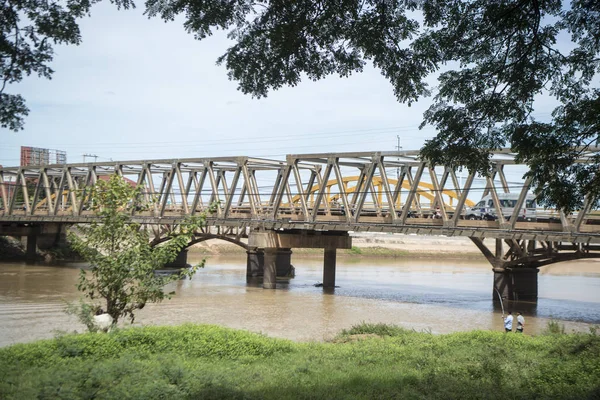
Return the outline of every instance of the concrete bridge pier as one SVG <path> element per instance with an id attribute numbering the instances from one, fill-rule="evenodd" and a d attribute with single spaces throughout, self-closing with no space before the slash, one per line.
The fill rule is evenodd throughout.
<path id="1" fill-rule="evenodd" d="M 41 226 L 41 230 L 37 238 L 37 245 L 40 250 L 45 250 L 57 247 L 62 247 L 66 246 L 67 242 L 67 226 L 59 223 L 46 223 Z"/>
<path id="2" fill-rule="evenodd" d="M 0 236 L 11 236 L 16 238 L 20 238 L 22 244 L 26 250 L 25 257 L 26 263 L 34 263 L 37 259 L 38 238 L 41 236 L 43 226 L 30 224 L 26 225 L 8 224 L 0 224 Z"/>
<path id="3" fill-rule="evenodd" d="M 278 248 L 276 252 L 276 277 L 292 277 L 294 274 L 294 270 L 291 261 L 292 250 L 289 248 Z"/>
<path id="4" fill-rule="evenodd" d="M 247 277 L 248 279 L 260 277 L 264 276 L 264 249 L 251 249 L 246 252 L 247 254 Z"/>
<path id="5" fill-rule="evenodd" d="M 538 282 L 537 277 L 539 265 L 547 264 L 549 260 L 556 259 L 557 255 L 550 246 L 546 243 L 541 251 L 536 250 L 536 243 L 532 240 L 528 241 L 511 239 L 495 239 L 495 251 L 487 247 L 481 238 L 469 237 L 492 265 L 494 275 L 492 299 L 498 301 L 498 292 L 503 300 L 536 302 L 538 295 Z M 504 244 L 508 245 L 505 253 Z"/>
<path id="6" fill-rule="evenodd" d="M 30 264 L 35 262 L 37 258 L 37 236 L 36 234 L 32 234 L 27 236 L 26 243 L 26 263 Z"/>
<path id="7" fill-rule="evenodd" d="M 493 268 L 494 276 L 494 289 L 493 298 L 496 299 L 498 295 L 496 291 L 498 291 L 503 300 L 520 301 L 537 301 L 538 293 L 538 284 L 537 275 L 539 271 L 538 268 L 530 267 L 498 268 Z"/>
<path id="8" fill-rule="evenodd" d="M 264 248 L 264 264 L 263 285 L 263 289 L 276 289 L 277 263 L 277 248 Z"/>
<path id="9" fill-rule="evenodd" d="M 249 246 L 264 250 L 263 285 L 264 289 L 276 289 L 276 276 L 288 276 L 293 270 L 291 263 L 292 248 L 321 248 L 325 249 L 324 259 L 323 288 L 335 288 L 336 248 L 351 248 L 351 238 L 347 232 L 327 231 L 279 230 L 272 230 L 262 231 L 258 230 L 251 233 L 248 242 Z M 256 269 L 254 265 L 260 261 L 260 256 L 248 251 L 248 277 Z"/>
<path id="10" fill-rule="evenodd" d="M 324 248 L 324 258 L 323 281 L 323 288 L 328 289 L 335 288 L 336 270 L 336 248 Z"/>
<path id="11" fill-rule="evenodd" d="M 187 262 L 187 257 L 188 251 L 187 249 L 183 249 L 173 261 L 164 265 L 165 268 L 186 268 L 190 266 Z"/>
<path id="12" fill-rule="evenodd" d="M 255 249 L 247 250 L 247 278 L 254 278 L 264 276 L 264 270 L 265 262 L 264 260 L 266 249 L 262 248 Z M 275 250 L 276 277 L 289 277 L 294 275 L 294 270 L 291 261 L 292 250 L 288 248 L 275 248 Z"/>

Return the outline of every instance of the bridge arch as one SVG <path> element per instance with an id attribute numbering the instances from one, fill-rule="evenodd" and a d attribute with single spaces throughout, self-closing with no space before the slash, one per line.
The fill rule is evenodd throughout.
<path id="1" fill-rule="evenodd" d="M 184 250 L 195 244 L 212 239 L 223 240 L 241 247 L 247 251 L 251 248 L 245 243 L 229 236 L 217 234 L 203 233 L 200 234 L 196 234 L 192 240 L 185 246 L 183 250 Z M 152 247 L 170 240 L 170 237 L 164 237 L 157 240 L 152 241 Z"/>
<path id="2" fill-rule="evenodd" d="M 200 237 L 195 236 L 195 238 L 185 247 L 186 249 L 195 244 L 205 241 L 213 239 L 223 240 L 241 247 L 247 251 L 251 248 L 245 243 L 241 241 L 228 236 L 215 234 L 201 234 Z"/>
<path id="3" fill-rule="evenodd" d="M 339 200 L 339 193 L 353 194 L 357 189 L 360 176 L 346 176 L 341 179 L 343 187 L 339 187 L 337 179 L 328 180 L 323 186 L 325 189 L 327 203 Z M 427 182 L 419 181 L 416 195 L 418 200 L 421 196 L 432 202 L 435 200 L 435 190 L 433 184 Z M 377 196 L 380 202 L 382 201 L 385 191 L 384 181 L 381 177 L 375 176 L 371 179 L 374 191 L 373 195 Z M 458 200 L 460 196 L 455 190 L 443 189 L 442 194 L 447 200 L 446 207 L 450 209 L 454 209 L 454 202 Z M 311 187 L 308 193 L 314 203 L 314 196 L 322 190 L 320 184 L 316 184 Z M 411 184 L 406 180 L 401 183 L 402 189 L 411 190 Z M 300 195 L 296 195 L 292 197 L 292 203 L 296 205 L 300 202 Z M 398 183 L 398 179 L 388 179 L 388 184 L 396 186 Z M 474 206 L 475 202 L 467 198 L 465 204 L 469 207 Z M 397 206 L 400 206 L 401 196 L 398 195 Z M 331 191 L 337 187 L 339 191 Z"/>

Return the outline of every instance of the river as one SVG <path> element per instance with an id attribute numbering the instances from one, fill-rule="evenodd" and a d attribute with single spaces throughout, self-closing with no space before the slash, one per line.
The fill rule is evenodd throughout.
<path id="1" fill-rule="evenodd" d="M 303 341 L 332 339 L 340 330 L 362 322 L 381 322 L 394 324 L 419 331 L 442 333 L 477 329 L 502 331 L 501 310 L 494 306 L 492 299 L 492 270 L 486 262 L 443 259 L 338 259 L 336 289 L 332 293 L 314 285 L 322 280 L 322 261 L 314 258 L 291 258 L 296 270 L 296 278 L 278 281 L 278 290 L 263 290 L 259 284 L 246 282 L 244 258 L 211 257 L 204 268 L 191 279 L 170 284 L 167 289 L 177 292 L 172 299 L 159 304 L 150 304 L 138 313 L 135 325 L 174 325 L 188 322 L 215 324 L 258 332 L 271 336 Z M 52 337 L 62 332 L 83 331 L 83 326 L 63 312 L 65 302 L 76 300 L 79 296 L 75 286 L 82 264 L 69 264 L 57 266 L 0 263 L 0 346 Z M 505 308 L 524 313 L 526 320 L 526 334 L 542 333 L 550 319 L 556 319 L 569 331 L 588 331 L 590 326 L 600 323 L 600 261 L 585 260 L 552 265 L 542 268 L 539 277 L 539 303 L 504 304 Z"/>

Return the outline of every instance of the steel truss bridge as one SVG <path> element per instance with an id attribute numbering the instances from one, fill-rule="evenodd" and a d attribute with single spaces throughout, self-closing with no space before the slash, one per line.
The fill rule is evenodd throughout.
<path id="1" fill-rule="evenodd" d="M 143 198 L 131 199 L 132 204 L 149 207 L 133 207 L 132 220 L 138 223 L 163 226 L 176 224 L 188 216 L 206 211 L 217 201 L 216 211 L 208 216 L 206 234 L 233 235 L 238 239 L 253 232 L 320 232 L 339 233 L 368 231 L 426 235 L 464 236 L 470 238 L 499 273 L 514 270 L 534 269 L 554 262 L 600 256 L 600 218 L 587 198 L 582 209 L 574 213 L 538 209 L 537 218 L 524 220 L 523 213 L 532 181 L 519 179 L 527 169 L 517 164 L 510 149 L 493 152 L 493 173 L 488 177 L 480 177 L 472 172 L 463 177 L 450 168 L 432 165 L 418 158 L 418 151 L 337 153 L 289 155 L 283 160 L 242 157 L 193 158 L 106 162 L 0 168 L 0 226 L 89 223 L 96 218 L 90 203 L 89 189 L 99 180 L 114 174 L 121 175 L 135 185 L 144 187 Z M 467 209 L 488 195 L 495 220 L 467 220 Z M 510 216 L 502 211 L 504 193 L 515 193 L 516 203 Z M 590 153 L 584 154 L 578 162 L 588 163 Z M 517 170 L 518 178 L 506 179 Z"/>

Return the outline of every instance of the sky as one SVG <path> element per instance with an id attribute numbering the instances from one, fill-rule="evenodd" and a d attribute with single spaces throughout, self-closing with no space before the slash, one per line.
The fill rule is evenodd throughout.
<path id="1" fill-rule="evenodd" d="M 353 151 L 395 151 L 399 135 L 402 149 L 416 150 L 435 133 L 433 128 L 418 129 L 422 114 L 429 104 L 427 100 L 408 106 L 397 102 L 390 83 L 370 65 L 363 73 L 346 78 L 332 77 L 316 82 L 305 80 L 296 87 L 286 87 L 270 93 L 267 98 L 255 99 L 238 91 L 236 82 L 229 81 L 225 67 L 216 65 L 216 60 L 231 44 L 222 30 L 204 41 L 196 40 L 184 30 L 181 19 L 168 23 L 144 17 L 142 10 L 118 10 L 106 2 L 93 7 L 91 17 L 80 21 L 83 43 L 79 46 L 56 46 L 52 67 L 55 71 L 51 81 L 30 76 L 8 90 L 24 95 L 30 110 L 24 130 L 16 133 L 6 130 L 1 133 L 0 164 L 7 166 L 18 165 L 20 146 L 41 147 L 66 151 L 68 162 L 83 162 L 83 154 L 95 154 L 98 161 L 245 155 L 257 157 L 281 158 L 288 154 Z"/>

